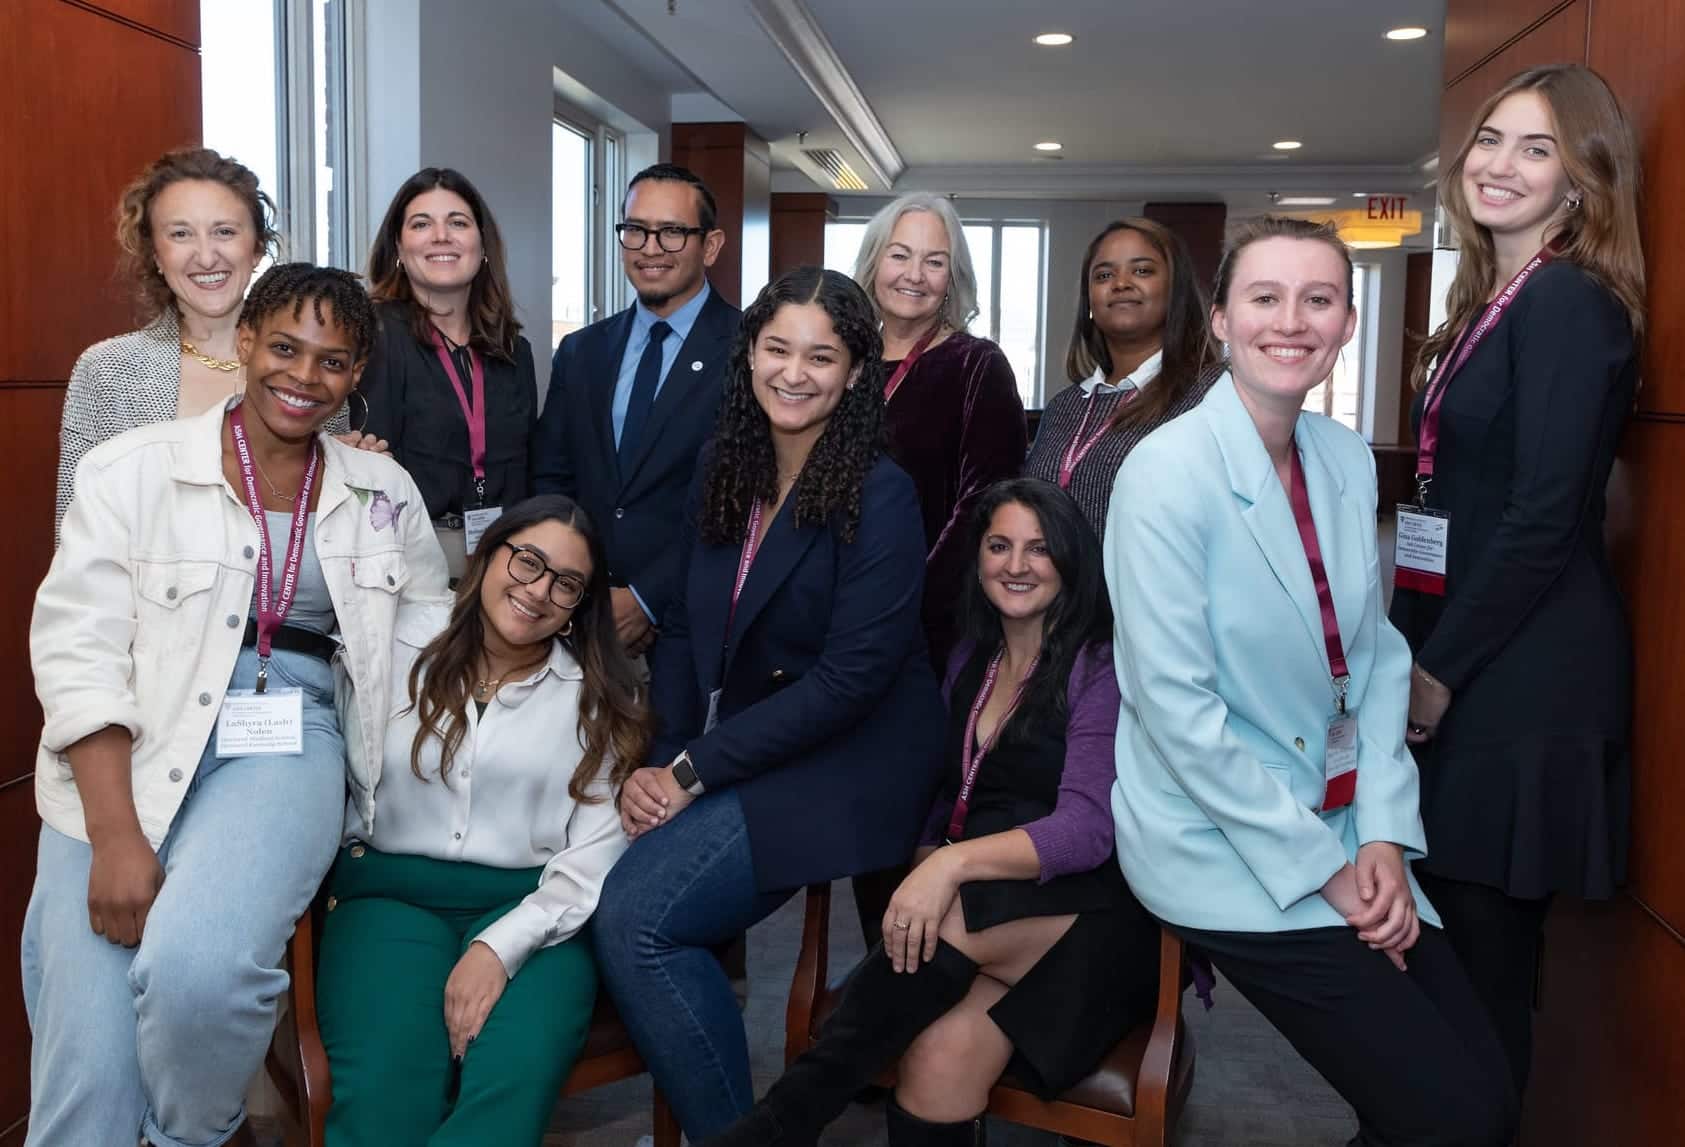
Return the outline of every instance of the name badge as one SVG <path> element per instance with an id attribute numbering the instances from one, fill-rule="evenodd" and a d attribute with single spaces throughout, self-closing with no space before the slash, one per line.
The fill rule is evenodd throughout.
<path id="1" fill-rule="evenodd" d="M 1325 742 L 1325 792 L 1321 807 L 1322 812 L 1332 811 L 1349 805 L 1355 797 L 1358 763 L 1358 720 L 1355 713 L 1348 712 L 1330 718 L 1327 728 Z"/>
<path id="2" fill-rule="evenodd" d="M 708 708 L 703 732 L 705 734 L 712 731 L 718 725 L 718 708 L 722 692 L 720 688 L 710 692 L 708 700 Z"/>
<path id="3" fill-rule="evenodd" d="M 464 510 L 464 535 L 467 554 L 471 556 L 475 553 L 485 532 L 504 513 L 501 507 L 486 507 Z"/>
<path id="4" fill-rule="evenodd" d="M 1395 548 L 1395 587 L 1441 596 L 1445 594 L 1449 529 L 1449 517 L 1443 512 L 1407 504 L 1398 506 Z"/>
<path id="5" fill-rule="evenodd" d="M 252 690 L 228 690 L 217 718 L 215 751 L 218 758 L 301 754 L 303 740 L 302 691 L 295 688 L 271 688 L 260 694 Z"/>

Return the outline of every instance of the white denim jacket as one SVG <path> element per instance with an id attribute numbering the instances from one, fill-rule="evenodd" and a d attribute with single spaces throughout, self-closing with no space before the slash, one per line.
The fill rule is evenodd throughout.
<path id="1" fill-rule="evenodd" d="M 193 778 L 237 660 L 255 585 L 259 534 L 248 508 L 223 475 L 223 422 L 236 400 L 192 419 L 142 427 L 106 441 L 88 453 L 77 469 L 74 498 L 63 520 L 60 546 L 36 597 L 30 641 L 36 689 L 45 717 L 35 772 L 38 811 L 48 825 L 78 839 L 87 840 L 82 804 L 65 757 L 66 747 L 107 726 L 123 726 L 133 738 L 132 786 L 141 827 L 155 848 L 161 844 Z M 385 712 L 399 603 L 447 599 L 445 563 L 411 476 L 390 457 L 352 449 L 322 434 L 323 465 L 313 541 L 337 616 L 342 649 L 335 659 L 336 679 L 382 698 L 371 711 Z M 368 740 L 360 759 L 379 759 L 383 729 L 358 727 L 354 734 Z"/>

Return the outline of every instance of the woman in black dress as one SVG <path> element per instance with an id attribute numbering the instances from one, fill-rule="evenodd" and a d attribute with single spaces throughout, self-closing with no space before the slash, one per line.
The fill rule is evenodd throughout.
<path id="1" fill-rule="evenodd" d="M 886 1113 L 891 1147 L 972 1145 L 990 1089 L 1005 1069 L 1045 1098 L 1055 1098 L 1085 1076 L 1131 1028 L 1152 1014 L 1157 984 L 1158 927 L 1130 893 L 1115 858 L 1109 796 L 1114 776 L 1113 745 L 1120 704 L 1110 649 L 1111 622 L 1097 540 L 1070 496 L 1040 479 L 1013 479 L 985 490 L 967 522 L 968 563 L 959 601 L 965 635 L 949 660 L 947 770 L 912 870 L 895 891 L 882 921 L 884 939 L 860 964 L 821 1041 L 796 1062 L 751 1112 L 705 1147 L 765 1147 L 811 1143 L 857 1091 L 898 1058 L 897 1087 Z"/>
<path id="2" fill-rule="evenodd" d="M 1643 329 L 1644 267 L 1636 216 L 1637 158 L 1631 133 L 1614 97 L 1598 75 L 1580 66 L 1552 66 L 1522 72 L 1485 103 L 1442 181 L 1441 198 L 1458 231 L 1462 255 L 1443 326 L 1423 346 L 1416 369 L 1420 507 L 1401 507 L 1397 583 L 1391 616 L 1415 654 L 1407 735 L 1417 754 L 1429 855 L 1415 870 L 1502 1035 L 1519 1090 L 1526 1082 L 1531 1046 L 1530 998 L 1543 920 L 1553 894 L 1607 898 L 1623 880 L 1628 842 L 1630 647 L 1624 608 L 1604 550 L 1605 487 L 1637 384 L 1636 345 Z"/>
<path id="3" fill-rule="evenodd" d="M 391 201 L 369 256 L 367 275 L 380 319 L 378 338 L 361 389 L 367 400 L 367 432 L 389 441 L 392 454 L 416 479 L 455 581 L 484 530 L 507 507 L 528 496 L 528 445 L 537 418 L 537 386 L 532 351 L 513 312 L 500 233 L 485 201 L 466 177 L 451 168 L 424 168 L 404 183 Z"/>

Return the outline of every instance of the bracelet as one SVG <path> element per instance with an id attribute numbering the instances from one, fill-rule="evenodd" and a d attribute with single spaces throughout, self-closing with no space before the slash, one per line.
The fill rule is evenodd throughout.
<path id="1" fill-rule="evenodd" d="M 1418 663 L 1413 663 L 1413 671 L 1423 682 L 1433 687 L 1443 689 L 1448 689 L 1444 684 L 1424 669 Z"/>

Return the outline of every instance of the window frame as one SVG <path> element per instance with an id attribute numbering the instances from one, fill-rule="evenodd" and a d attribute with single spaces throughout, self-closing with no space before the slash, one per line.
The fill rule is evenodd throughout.
<path id="1" fill-rule="evenodd" d="M 316 148 L 314 109 L 315 87 L 314 0 L 273 0 L 276 53 L 276 99 L 277 185 L 274 192 L 285 258 L 317 261 L 317 168 L 322 159 Z M 366 181 L 366 92 L 362 61 L 366 36 L 366 0 L 326 0 L 325 12 L 337 25 L 324 31 L 324 51 L 338 56 L 338 90 L 326 94 L 331 104 L 337 98 L 341 112 L 338 132 L 329 131 L 328 145 L 333 149 L 327 165 L 344 176 L 336 198 L 330 205 L 328 264 L 358 272 L 357 254 L 366 251 L 370 240 L 366 205 L 360 192 Z"/>
<path id="2" fill-rule="evenodd" d="M 591 214 L 586 245 L 587 285 L 587 326 L 621 310 L 628 302 L 628 286 L 623 275 L 617 273 L 616 253 L 619 246 L 612 229 L 618 220 L 620 202 L 611 189 L 624 186 L 627 148 L 626 133 L 557 94 L 553 99 L 552 121 L 588 139 L 591 145 L 587 200 Z M 556 205 L 551 203 L 551 227 L 557 226 Z"/>
<path id="3" fill-rule="evenodd" d="M 1034 307 L 1034 344 L 1037 350 L 1034 360 L 1035 377 L 1030 380 L 1029 395 L 1025 404 L 1027 409 L 1040 409 L 1044 404 L 1044 380 L 1047 354 L 1046 337 L 1046 284 L 1050 230 L 1046 219 L 1008 217 L 1004 218 L 969 218 L 961 216 L 961 227 L 985 227 L 990 230 L 990 284 L 978 284 L 980 293 L 986 288 L 988 292 L 989 339 L 998 345 L 1000 341 L 1003 233 L 1007 227 L 1028 227 L 1037 230 L 1039 261 L 1036 276 L 1036 297 Z M 1023 391 L 1023 380 L 1019 380 L 1021 395 Z"/>

